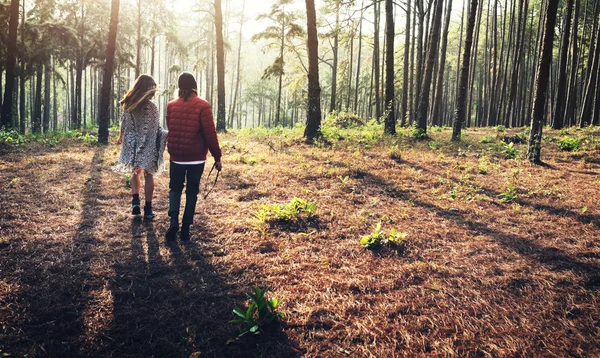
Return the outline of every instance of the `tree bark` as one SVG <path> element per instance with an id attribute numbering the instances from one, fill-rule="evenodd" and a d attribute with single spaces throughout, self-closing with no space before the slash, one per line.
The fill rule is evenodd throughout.
<path id="1" fill-rule="evenodd" d="M 552 60 L 553 43 L 557 9 L 559 0 L 549 0 L 546 11 L 546 18 L 542 50 L 538 65 L 535 90 L 534 103 L 532 111 L 531 128 L 528 144 L 527 158 L 533 163 L 541 163 L 540 157 L 541 151 L 542 131 L 547 90 L 550 68 Z"/>
<path id="2" fill-rule="evenodd" d="M 308 96 L 307 119 L 307 124 L 305 128 L 304 135 L 307 141 L 311 142 L 321 134 L 320 130 L 321 124 L 320 90 L 318 66 L 318 41 L 316 23 L 316 13 L 314 0 L 306 0 L 307 18 L 307 50 L 309 63 L 308 82 Z"/>
<path id="3" fill-rule="evenodd" d="M 409 82 L 410 60 L 411 17 L 411 0 L 407 0 L 406 7 L 406 22 L 404 50 L 404 64 L 402 97 L 400 106 L 401 124 L 402 128 L 406 125 L 406 121 L 408 108 L 407 109 L 409 90 L 408 92 Z"/>
<path id="4" fill-rule="evenodd" d="M 381 105 L 380 94 L 379 90 L 380 86 L 379 82 L 380 80 L 380 72 L 379 49 L 379 20 L 378 1 L 374 0 L 374 39 L 373 62 L 374 79 L 375 105 L 375 118 L 379 121 L 381 114 Z"/>
<path id="5" fill-rule="evenodd" d="M 225 71 L 224 54 L 223 31 L 223 21 L 221 5 L 221 0 L 214 0 L 215 18 L 216 45 L 217 69 L 218 100 L 217 119 L 217 124 L 216 128 L 218 132 L 226 132 L 226 123 L 225 100 Z"/>
<path id="6" fill-rule="evenodd" d="M 332 112 L 336 110 L 337 102 L 337 81 L 338 59 L 339 35 L 339 6 L 340 5 L 336 4 L 336 20 L 334 32 L 334 42 L 332 50 L 333 56 L 332 79 L 331 92 L 330 107 L 329 112 Z"/>
<path id="7" fill-rule="evenodd" d="M 459 90 L 456 100 L 456 104 L 455 115 L 453 121 L 453 128 L 452 141 L 460 141 L 461 131 L 465 116 L 466 104 L 468 97 L 468 85 L 471 51 L 474 28 L 478 5 L 478 0 L 471 0 L 466 35 L 462 67 L 460 71 Z"/>
<path id="8" fill-rule="evenodd" d="M 393 8 L 393 0 L 385 0 L 386 26 L 386 77 L 385 100 L 385 126 L 384 130 L 385 134 L 396 135 L 396 130 L 395 106 L 394 83 L 395 78 L 394 73 L 394 42 L 395 32 Z"/>
<path id="9" fill-rule="evenodd" d="M 439 118 L 440 114 L 443 94 L 444 89 L 443 88 L 447 47 L 448 34 L 452 7 L 452 0 L 448 0 L 442 41 L 441 52 L 441 57 L 439 63 L 438 79 L 432 114 L 432 125 L 435 126 L 440 124 Z"/>
<path id="10" fill-rule="evenodd" d="M 42 127 L 43 133 L 47 133 L 49 131 L 50 121 L 50 103 L 51 81 L 51 67 L 50 58 L 48 58 L 44 65 L 44 100 L 42 122 Z"/>
<path id="11" fill-rule="evenodd" d="M 17 30 L 19 19 L 19 0 L 11 0 L 10 11 L 9 27 L 7 45 L 6 78 L 6 83 L 4 89 L 4 98 L 2 106 L 2 110 L 0 116 L 0 128 L 5 127 L 12 127 L 12 119 L 13 99 L 15 83 L 15 73 L 17 49 Z"/>
<path id="12" fill-rule="evenodd" d="M 417 112 L 417 129 L 418 129 L 425 133 L 427 129 L 427 113 L 429 108 L 430 94 L 430 89 L 434 64 L 437 58 L 439 47 L 439 41 L 441 29 L 441 21 L 443 6 L 443 0 L 437 0 L 433 16 L 434 15 L 432 27 L 431 38 L 429 41 L 426 66 L 424 70 L 423 77 L 419 99 L 419 104 Z"/>
<path id="13" fill-rule="evenodd" d="M 558 90 L 556 103 L 552 125 L 553 129 L 561 129 L 564 124 L 564 107 L 566 102 L 565 95 L 567 91 L 567 59 L 569 47 L 572 11 L 574 0 L 568 0 L 565 11 L 563 32 L 559 68 Z"/>
<path id="14" fill-rule="evenodd" d="M 118 27 L 120 0 L 111 0 L 111 13 L 108 38 L 106 57 L 104 68 L 101 95 L 98 113 L 98 121 L 99 127 L 98 138 L 98 142 L 102 144 L 108 144 L 109 133 L 108 130 L 110 123 L 111 87 L 111 81 L 113 76 L 116 47 L 116 40 Z"/>

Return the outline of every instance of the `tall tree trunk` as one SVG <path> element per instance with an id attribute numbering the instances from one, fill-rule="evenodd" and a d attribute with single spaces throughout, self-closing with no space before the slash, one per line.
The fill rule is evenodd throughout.
<path id="1" fill-rule="evenodd" d="M 432 114 L 432 125 L 436 126 L 440 124 L 439 118 L 441 109 L 443 93 L 444 89 L 443 88 L 446 59 L 447 45 L 449 27 L 451 15 L 452 4 L 452 0 L 448 0 L 446 12 L 443 36 L 442 41 L 441 52 L 440 50 L 441 57 L 439 61 L 439 67 L 437 83 Z"/>
<path id="2" fill-rule="evenodd" d="M 33 120 L 32 127 L 32 133 L 41 133 L 42 101 L 42 89 L 43 69 L 43 65 L 39 62 L 36 66 L 36 80 L 34 110 Z"/>
<path id="3" fill-rule="evenodd" d="M 52 57 L 52 79 L 53 103 L 52 107 L 53 113 L 52 121 L 53 125 L 53 129 L 54 131 L 58 131 L 58 115 L 57 100 L 56 81 L 55 70 L 56 72 L 55 63 L 56 61 L 54 57 Z"/>
<path id="4" fill-rule="evenodd" d="M 410 60 L 411 17 L 411 0 L 407 0 L 406 7 L 406 22 L 404 50 L 404 59 L 403 82 L 402 97 L 400 106 L 401 124 L 402 128 L 406 125 L 406 121 L 408 108 L 407 109 L 409 90 L 409 82 Z"/>
<path id="5" fill-rule="evenodd" d="M 109 30 L 106 57 L 104 66 L 102 86 L 98 117 L 99 130 L 98 135 L 98 142 L 104 144 L 108 144 L 109 133 L 108 130 L 110 123 L 111 85 L 114 68 L 114 63 L 116 47 L 116 41 L 118 26 L 120 0 L 111 0 L 111 13 Z"/>
<path id="6" fill-rule="evenodd" d="M 470 59 L 475 22 L 478 6 L 478 0 L 471 0 L 468 20 L 462 66 L 460 71 L 459 90 L 456 100 L 455 111 L 453 122 L 453 128 L 452 141 L 460 141 L 461 131 L 464 120 L 468 95 L 468 80 L 470 65 Z"/>
<path id="7" fill-rule="evenodd" d="M 559 64 L 560 65 L 559 70 L 558 90 L 557 94 L 556 103 L 552 125 L 553 129 L 561 129 L 564 124 L 564 108 L 566 101 L 565 95 L 567 92 L 567 59 L 569 47 L 572 11 L 574 0 L 567 0 L 564 17 L 564 24 L 560 57 Z"/>
<path id="8" fill-rule="evenodd" d="M 379 20 L 378 1 L 374 0 L 374 39 L 373 62 L 373 67 L 374 75 L 373 75 L 375 83 L 374 87 L 375 95 L 375 117 L 379 120 L 381 116 L 381 109 L 380 94 L 379 90 L 380 86 L 379 82 L 380 80 L 380 72 L 379 49 Z"/>
<path id="9" fill-rule="evenodd" d="M 579 22 L 580 0 L 575 0 L 575 11 L 572 32 L 572 49 L 571 68 L 569 86 L 564 115 L 564 122 L 569 126 L 574 123 L 574 117 L 576 109 L 577 87 L 576 88 L 577 80 L 577 71 L 579 58 L 578 57 L 578 40 Z"/>
<path id="10" fill-rule="evenodd" d="M 7 43 L 6 79 L 6 84 L 4 88 L 4 98 L 2 106 L 2 111 L 0 115 L 0 127 L 12 127 L 12 119 L 13 99 L 15 84 L 15 73 L 17 49 L 17 31 L 19 19 L 19 0 L 11 0 L 10 11 L 9 27 Z"/>
<path id="11" fill-rule="evenodd" d="M 600 67 L 600 33 L 596 38 L 592 64 L 588 72 L 589 76 L 583 100 L 583 104 L 581 112 L 580 119 L 581 126 L 584 126 L 586 124 L 590 125 L 593 123 L 592 119 L 594 104 L 596 89 L 596 81 Z"/>
<path id="12" fill-rule="evenodd" d="M 556 20 L 556 16 L 559 0 L 549 0 L 546 11 L 546 16 L 543 45 L 537 69 L 534 103 L 532 113 L 530 137 L 529 135 L 527 158 L 534 163 L 541 163 L 540 156 L 541 152 L 542 132 L 547 89 L 552 58 L 554 35 L 554 31 Z"/>
<path id="13" fill-rule="evenodd" d="M 304 132 L 304 136 L 309 142 L 320 136 L 321 119 L 320 90 L 318 66 L 318 42 L 316 22 L 316 13 L 314 0 L 306 0 L 307 18 L 307 48 L 309 64 L 308 81 L 308 96 L 307 119 L 307 124 Z"/>
<path id="14" fill-rule="evenodd" d="M 238 92 L 240 85 L 240 76 L 241 68 L 240 64 L 241 60 L 242 35 L 244 17 L 245 1 L 243 1 L 242 8 L 242 17 L 240 21 L 240 31 L 239 29 L 240 36 L 238 46 L 237 62 L 236 77 L 236 82 L 233 99 L 230 112 L 231 122 L 233 123 L 234 118 L 235 114 Z M 241 126 L 238 126 L 238 130 L 239 128 Z"/>
<path id="15" fill-rule="evenodd" d="M 224 54 L 223 31 L 223 20 L 221 6 L 221 0 L 214 0 L 215 17 L 216 48 L 217 63 L 218 97 L 217 122 L 216 128 L 218 132 L 226 132 L 225 94 L 225 71 Z"/>
<path id="16" fill-rule="evenodd" d="M 359 40 L 357 60 L 356 82 L 355 86 L 354 107 L 354 113 L 358 115 L 358 97 L 360 81 L 361 60 L 362 50 L 362 28 L 363 24 L 364 6 L 364 0 L 363 0 L 361 7 L 361 13 L 359 31 Z"/>
<path id="17" fill-rule="evenodd" d="M 50 58 L 48 58 L 44 65 L 44 95 L 43 116 L 42 125 L 43 133 L 47 133 L 49 131 L 50 121 L 50 103 L 51 81 L 51 69 Z"/>
<path id="18" fill-rule="evenodd" d="M 385 0 L 386 26 L 386 41 L 387 45 L 386 50 L 386 77 L 385 100 L 385 125 L 384 132 L 391 135 L 396 135 L 396 130 L 395 106 L 394 83 L 395 78 L 394 73 L 394 38 L 395 32 L 393 8 L 393 0 Z"/>
<path id="19" fill-rule="evenodd" d="M 336 18 L 334 40 L 334 44 L 332 49 L 333 57 L 332 78 L 331 93 L 330 108 L 329 112 L 335 111 L 337 103 L 336 101 L 337 97 L 337 81 L 338 59 L 339 35 L 339 5 L 336 4 Z"/>
<path id="20" fill-rule="evenodd" d="M 153 34 L 152 36 L 151 49 L 151 61 L 150 72 L 151 76 L 154 76 L 155 62 L 155 51 L 156 35 Z"/>
<path id="21" fill-rule="evenodd" d="M 142 0 L 137 0 L 137 21 L 136 52 L 135 75 L 136 80 L 139 77 L 140 73 L 141 51 L 141 25 L 141 4 Z"/>
<path id="22" fill-rule="evenodd" d="M 438 56 L 441 27 L 441 22 L 443 6 L 443 0 L 437 0 L 436 5 L 434 10 L 432 27 L 431 38 L 429 41 L 426 66 L 424 70 L 418 109 L 417 112 L 417 128 L 425 133 L 427 129 L 427 112 L 429 107 L 430 95 L 430 89 L 432 78 L 434 64 Z"/>

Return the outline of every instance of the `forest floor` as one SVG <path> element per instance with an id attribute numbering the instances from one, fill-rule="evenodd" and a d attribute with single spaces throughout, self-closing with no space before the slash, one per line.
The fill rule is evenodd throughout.
<path id="1" fill-rule="evenodd" d="M 503 145 L 496 140 L 505 134 L 493 128 L 467 130 L 460 145 L 449 143 L 450 129 L 431 129 L 429 140 L 415 140 L 407 130 L 396 137 L 382 137 L 377 129 L 328 130 L 328 140 L 312 147 L 301 142 L 301 131 L 235 131 L 221 136 L 224 168 L 215 189 L 205 201 L 199 198 L 191 242 L 166 243 L 163 236 L 168 225 L 168 172 L 157 177 L 154 203 L 157 219 L 147 223 L 129 213 L 130 195 L 124 176 L 113 169 L 119 155 L 114 132 L 107 147 L 74 139 L 0 146 L 0 354 L 7 356 L 188 357 L 192 354 L 203 357 L 263 356 L 268 357 L 361 357 L 428 356 L 499 357 L 505 356 L 600 357 L 600 134 L 594 129 L 562 131 L 545 130 L 542 154 L 544 166 L 531 166 L 524 158 L 527 144 Z M 278 298 L 283 319 L 259 335 L 247 335 L 235 340 L 241 326 L 230 323 L 233 308 L 248 305 L 245 293 L 268 285 L 267 298 Z M 261 223 L 257 218 L 263 204 L 284 204 L 296 197 L 315 203 L 315 216 L 296 221 Z M 407 235 L 401 246 L 370 251 L 361 246 L 360 237 L 371 234 L 378 222 L 386 236 L 392 228 Z M 559 151 L 558 141 L 567 137 L 580 138 L 583 148 L 576 152 Z"/>

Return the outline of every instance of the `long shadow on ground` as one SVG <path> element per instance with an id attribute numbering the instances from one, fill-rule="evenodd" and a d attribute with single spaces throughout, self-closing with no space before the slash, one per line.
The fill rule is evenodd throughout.
<path id="1" fill-rule="evenodd" d="M 292 348 L 285 335 L 279 330 L 260 337 L 250 337 L 228 344 L 228 340 L 236 337 L 239 328 L 227 322 L 232 318 L 232 308 L 245 304 L 244 288 L 227 283 L 208 259 L 223 252 L 212 244 L 212 234 L 204 227 L 196 225 L 192 240 L 185 243 L 178 241 L 164 244 L 163 232 L 156 230 L 153 222 L 143 222 L 138 218 L 134 218 L 131 223 L 130 253 L 114 265 L 115 275 L 111 288 L 114 305 L 112 329 L 107 333 L 114 341 L 102 354 L 117 357 L 151 356 L 164 357 L 188 357 L 195 352 L 200 352 L 202 357 L 244 357 L 253 356 L 276 357 L 298 357 L 297 349 Z"/>
<path id="2" fill-rule="evenodd" d="M 81 194 L 84 200 L 78 226 L 71 242 L 54 242 L 44 243 L 32 242 L 25 246 L 23 251 L 17 251 L 7 264 L 16 272 L 21 272 L 18 278 L 21 289 L 14 303 L 22 311 L 9 318 L 9 325 L 15 324 L 18 335 L 7 336 L 6 349 L 10 352 L 26 352 L 31 356 L 80 356 L 85 343 L 83 338 L 87 329 L 85 319 L 90 292 L 102 286 L 102 282 L 94 277 L 91 271 L 92 261 L 98 242 L 95 232 L 100 212 L 99 207 L 98 196 L 101 185 L 101 170 L 103 163 L 104 147 L 98 147 L 95 151 L 89 172 Z"/>

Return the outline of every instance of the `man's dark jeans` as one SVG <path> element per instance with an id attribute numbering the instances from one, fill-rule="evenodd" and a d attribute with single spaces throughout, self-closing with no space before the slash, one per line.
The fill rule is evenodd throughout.
<path id="1" fill-rule="evenodd" d="M 200 185 L 200 180 L 204 170 L 205 164 L 201 164 L 185 165 L 177 164 L 172 161 L 170 162 L 169 203 L 169 209 L 168 213 L 172 220 L 178 221 L 181 197 L 185 181 L 187 180 L 186 189 L 186 202 L 182 222 L 184 224 L 192 224 Z"/>

